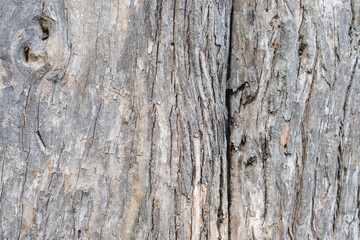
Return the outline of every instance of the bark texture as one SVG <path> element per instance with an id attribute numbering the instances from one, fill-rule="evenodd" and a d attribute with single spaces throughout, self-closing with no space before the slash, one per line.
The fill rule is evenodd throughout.
<path id="1" fill-rule="evenodd" d="M 232 25 L 231 76 L 229 81 L 230 95 L 231 136 L 230 143 L 231 166 L 230 189 L 231 198 L 230 217 L 230 230 L 232 239 L 359 239 L 359 199 L 360 77 L 359 60 L 360 2 L 355 0 L 349 1 L 259 1 L 234 0 Z"/>
<path id="2" fill-rule="evenodd" d="M 25 0 L 9 1 L 1 0 L 1 107 L 1 194 L 0 239 L 76 239 L 174 239 L 225 238 L 227 234 L 226 144 L 225 123 L 226 114 L 225 99 L 231 1 L 164 1 L 160 0 L 126 1 Z"/>
<path id="3" fill-rule="evenodd" d="M 360 25 L 360 3 L 356 0 L 313 1 L 277 0 L 261 1 L 235 0 L 0 0 L 0 239 L 359 239 L 359 223 L 360 65 L 359 61 Z"/>

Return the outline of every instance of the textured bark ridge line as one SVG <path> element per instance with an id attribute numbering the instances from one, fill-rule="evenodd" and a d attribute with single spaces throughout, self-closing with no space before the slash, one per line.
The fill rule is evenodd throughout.
<path id="1" fill-rule="evenodd" d="M 228 205 L 225 112 L 225 99 L 231 1 L 142 0 L 138 1 L 103 0 L 99 1 L 52 0 L 0 1 L 0 99 L 0 164 L 1 170 L 0 239 L 49 239 L 55 237 L 61 239 L 219 239 L 226 239 L 228 234 Z"/>
<path id="2" fill-rule="evenodd" d="M 230 125 L 231 130 L 229 146 L 230 156 L 230 239 L 357 239 L 359 235 L 359 149 L 360 117 L 359 96 L 360 82 L 355 80 L 360 77 L 359 64 L 359 15 L 360 3 L 353 1 L 344 2 L 338 1 L 323 2 L 305 1 L 271 1 L 260 3 L 251 1 L 235 0 L 233 7 L 230 77 L 228 82 Z"/>

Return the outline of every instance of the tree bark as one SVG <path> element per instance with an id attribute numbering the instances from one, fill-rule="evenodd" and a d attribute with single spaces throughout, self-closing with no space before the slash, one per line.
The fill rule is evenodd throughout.
<path id="1" fill-rule="evenodd" d="M 360 87 L 359 55 L 360 1 L 270 1 L 259 3 L 253 1 L 235 0 L 234 4 L 232 25 L 231 76 L 228 85 L 230 89 L 229 101 L 231 121 L 231 133 L 229 150 L 231 158 L 230 195 L 231 193 L 230 222 L 231 239 L 359 239 L 359 159 L 360 117 L 359 93 Z"/>
<path id="2" fill-rule="evenodd" d="M 116 0 L 0 0 L 0 235 L 2 239 L 359 239 L 359 203 L 360 85 L 359 76 L 360 4 L 356 0 L 342 1 L 271 1 L 261 2 L 246 0 Z"/>
<path id="3" fill-rule="evenodd" d="M 225 98 L 231 1 L 214 2 L 177 0 L 173 1 L 91 1 L 59 0 L 5 1 L 1 3 L 1 64 L 2 88 L 1 115 L 1 238 L 42 239 L 56 238 L 79 239 L 174 239 L 227 238 L 227 177 L 225 121 L 226 115 Z"/>

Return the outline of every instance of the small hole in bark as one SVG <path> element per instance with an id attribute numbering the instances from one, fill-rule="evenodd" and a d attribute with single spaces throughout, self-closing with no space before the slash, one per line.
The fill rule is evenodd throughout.
<path id="1" fill-rule="evenodd" d="M 241 144 L 243 147 L 246 143 L 246 137 L 244 134 L 241 139 L 240 145 Z"/>
<path id="2" fill-rule="evenodd" d="M 303 43 L 301 43 L 299 47 L 299 55 L 302 55 L 307 45 Z"/>
<path id="3" fill-rule="evenodd" d="M 241 139 L 239 147 L 241 151 L 242 150 L 243 150 L 245 146 L 246 142 L 246 137 L 244 134 Z"/>
<path id="4" fill-rule="evenodd" d="M 49 31 L 47 19 L 46 21 L 44 18 L 40 18 L 38 21 L 42 31 L 42 36 L 41 38 L 44 42 L 44 40 L 48 39 L 49 35 Z"/>
<path id="5" fill-rule="evenodd" d="M 80 239 L 81 235 L 81 230 L 78 230 L 78 239 Z"/>
<path id="6" fill-rule="evenodd" d="M 26 46 L 23 51 L 23 55 L 25 62 L 28 62 L 29 60 L 29 50 L 30 50 L 28 46 Z"/>
<path id="7" fill-rule="evenodd" d="M 267 9 L 266 7 L 265 12 L 268 13 L 269 11 L 268 7 Z"/>
<path id="8" fill-rule="evenodd" d="M 252 166 L 256 163 L 257 158 L 256 157 L 256 156 L 253 156 L 249 158 L 245 164 L 247 166 L 245 167 Z"/>
<path id="9" fill-rule="evenodd" d="M 304 51 L 307 46 L 307 44 L 303 42 L 303 38 L 301 35 L 298 40 L 299 44 L 298 53 L 300 57 L 302 55 Z"/>

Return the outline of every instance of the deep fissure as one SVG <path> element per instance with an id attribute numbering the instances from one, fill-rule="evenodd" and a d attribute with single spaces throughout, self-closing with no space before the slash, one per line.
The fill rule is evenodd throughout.
<path id="1" fill-rule="evenodd" d="M 231 203 L 232 199 L 231 194 L 231 138 L 231 126 L 232 122 L 231 115 L 231 105 L 230 103 L 233 92 L 232 90 L 227 88 L 227 83 L 231 77 L 231 73 L 232 41 L 232 34 L 233 20 L 234 10 L 233 1 L 231 1 L 231 6 L 229 24 L 229 29 L 228 36 L 229 38 L 228 45 L 227 65 L 226 84 L 225 101 L 227 114 L 226 112 L 226 122 L 226 145 L 227 143 L 226 150 L 226 156 L 227 164 L 226 163 L 227 170 L 226 174 L 227 174 L 227 194 L 228 206 L 227 204 L 228 212 L 228 238 L 231 239 Z"/>

